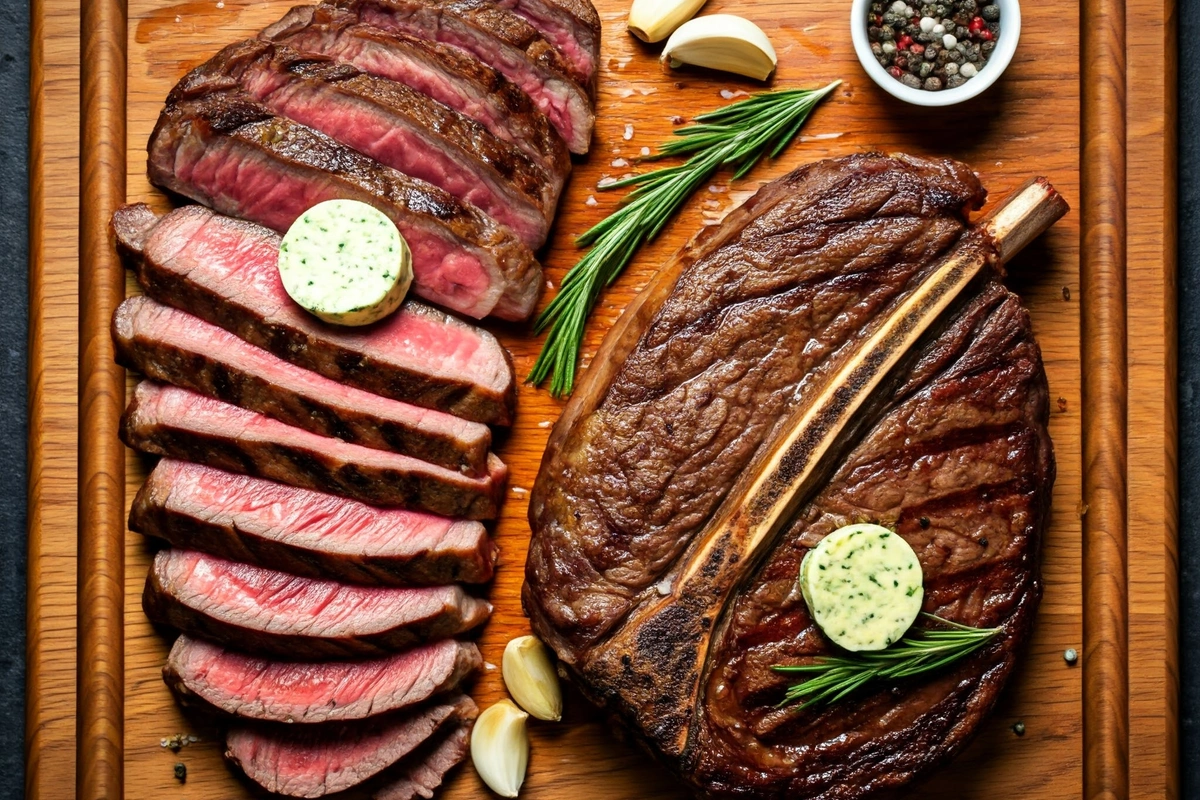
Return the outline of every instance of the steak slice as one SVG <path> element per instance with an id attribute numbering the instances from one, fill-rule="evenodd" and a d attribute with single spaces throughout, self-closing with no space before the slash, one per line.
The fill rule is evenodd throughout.
<path id="1" fill-rule="evenodd" d="M 305 578 L 186 550 L 168 549 L 156 553 L 143 594 L 143 607 L 151 621 L 175 628 L 191 636 L 207 639 L 236 650 L 289 660 L 342 659 L 352 657 L 376 657 L 408 648 L 423 641 L 451 637 L 482 624 L 490 613 L 490 604 L 465 594 L 459 586 L 404 588 L 365 587 Z"/>
<path id="2" fill-rule="evenodd" d="M 531 543 L 522 598 L 536 633 L 552 646 L 585 694 L 642 737 L 650 750 L 702 796 L 715 798 L 854 797 L 901 785 L 961 748 L 995 700 L 1028 629 L 1040 592 L 1038 554 L 1055 470 L 1047 431 L 1047 389 L 1040 355 L 1021 304 L 997 282 L 991 267 L 1066 210 L 1045 182 L 1026 186 L 1037 213 L 1006 230 L 1018 203 L 1007 203 L 980 228 L 969 226 L 966 213 L 982 204 L 983 188 L 967 168 L 953 162 L 867 154 L 812 164 L 768 186 L 687 248 L 636 300 L 609 335 L 553 433 L 530 501 Z M 835 652 L 808 618 L 798 584 L 799 560 L 826 532 L 864 520 L 892 527 L 913 544 L 925 572 L 925 610 L 971 626 L 1001 626 L 996 642 L 932 678 L 887 683 L 821 710 L 781 706 L 790 680 L 770 668 Z"/>
<path id="3" fill-rule="evenodd" d="M 446 639 L 386 657 L 360 661 L 324 662 L 275 662 L 229 650 L 182 634 L 173 646 L 163 672 L 165 681 L 185 705 L 198 701 L 224 713 L 247 719 L 302 724 L 364 719 L 410 707 L 451 690 L 479 668 L 483 661 L 475 644 Z"/>
<path id="4" fill-rule="evenodd" d="M 180 83 L 189 97 L 236 86 L 275 114 L 306 125 L 402 173 L 428 182 L 481 210 L 516 233 L 524 243 L 535 249 L 544 244 L 562 186 L 515 147 L 494 137 L 481 125 L 402 83 L 366 74 L 353 67 L 260 40 L 250 40 L 230 45 L 186 76 Z"/>
<path id="5" fill-rule="evenodd" d="M 576 71 L 536 29 L 519 16 L 487 0 L 338 0 L 332 5 L 352 11 L 363 22 L 387 30 L 403 32 L 457 47 L 498 71 L 529 95 L 537 107 L 557 129 L 573 153 L 586 153 L 589 148 L 595 117 L 590 94 L 591 78 Z"/>
<path id="6" fill-rule="evenodd" d="M 600 18 L 593 4 L 587 0 L 496 0 L 497 5 L 512 11 L 526 20 L 544 36 L 575 69 L 581 75 L 594 85 L 597 78 L 601 32 Z"/>
<path id="7" fill-rule="evenodd" d="M 282 360 L 201 319 L 143 296 L 126 299 L 114 313 L 112 329 L 118 362 L 153 379 L 177 385 L 321 435 L 368 447 L 404 454 L 473 476 L 486 475 L 491 434 L 486 425 L 371 394 L 342 384 Z"/>
<path id="8" fill-rule="evenodd" d="M 374 800 L 411 800 L 418 797 L 428 800 L 433 797 L 436 789 L 441 786 L 447 773 L 465 759 L 469 748 L 471 724 L 461 723 L 440 738 L 436 736 L 427 741 L 417 753 L 403 764 L 395 777 L 390 777 L 385 786 L 374 793 Z"/>
<path id="9" fill-rule="evenodd" d="M 119 247 L 133 258 L 141 287 L 157 301 L 188 311 L 289 362 L 372 393 L 481 422 L 511 424 L 517 395 L 510 357 L 491 334 L 423 304 L 408 300 L 399 311 L 364 329 L 327 324 L 302 311 L 288 296 L 276 270 L 280 237 L 263 227 L 216 214 L 202 206 L 184 206 L 158 219 L 147 206 L 140 204 L 118 210 L 111 221 Z"/>
<path id="10" fill-rule="evenodd" d="M 121 438 L 130 448 L 157 455 L 194 461 L 220 469 L 247 474 L 319 491 L 328 491 L 366 503 L 409 508 L 447 516 L 488 519 L 497 514 L 506 471 L 495 457 L 488 476 L 475 478 L 399 454 L 370 449 L 312 433 L 184 389 L 144 381 L 138 385 L 121 422 Z"/>
<path id="11" fill-rule="evenodd" d="M 395 769 L 401 778 L 411 773 L 414 765 L 405 758 L 411 754 L 418 759 L 422 754 L 421 745 L 441 741 L 435 734 L 470 723 L 478 713 L 475 704 L 464 694 L 433 705 L 373 724 L 337 724 L 318 726 L 269 726 L 235 727 L 226 734 L 226 757 L 252 780 L 270 792 L 289 797 L 318 798 L 356 788 L 369 781 L 377 785 L 386 780 L 388 770 Z"/>
<path id="12" fill-rule="evenodd" d="M 562 186 L 571 169 L 570 155 L 564 140 L 526 94 L 497 71 L 456 48 L 395 31 L 390 32 L 358 22 L 357 15 L 325 5 L 295 7 L 278 22 L 261 32 L 260 37 L 290 46 L 302 52 L 321 54 L 349 64 L 367 73 L 402 83 L 478 122 L 497 137 L 517 147 L 545 169 L 551 180 Z"/>
<path id="13" fill-rule="evenodd" d="M 215 469 L 166 457 L 159 461 L 134 499 L 129 516 L 129 529 L 168 541 L 176 547 L 195 550 L 311 578 L 325 578 L 368 585 L 403 586 L 486 582 L 492 578 L 497 549 L 480 522 L 450 519 L 406 510 L 371 507 L 353 500 Z"/>
<path id="14" fill-rule="evenodd" d="M 209 206 L 217 211 L 250 220 L 282 232 L 310 207 L 322 201 L 339 198 L 360 200 L 376 207 L 393 220 L 411 247 L 415 293 L 447 308 L 477 318 L 493 315 L 508 320 L 524 320 L 533 312 L 541 286 L 541 268 L 530 251 L 511 231 L 435 186 L 382 165 L 312 129 L 274 115 L 242 93 L 234 90 L 193 93 L 185 81 L 173 90 L 150 138 L 148 170 L 151 183 Z"/>

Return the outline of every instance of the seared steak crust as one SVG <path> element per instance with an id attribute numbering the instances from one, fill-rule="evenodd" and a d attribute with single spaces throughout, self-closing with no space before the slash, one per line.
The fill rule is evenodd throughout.
<path id="1" fill-rule="evenodd" d="M 514 145 L 543 166 L 552 180 L 562 185 L 571 169 L 570 155 L 565 142 L 527 94 L 494 69 L 454 47 L 396 31 L 388 31 L 358 22 L 358 15 L 326 5 L 294 7 L 285 17 L 260 33 L 263 38 L 288 45 L 304 53 L 318 53 L 352 65 L 364 72 L 402 83 L 479 122 L 494 135 Z"/>
<path id="2" fill-rule="evenodd" d="M 812 164 L 769 186 L 691 245 L 640 297 L 612 331 L 551 437 L 529 508 L 533 533 L 522 596 L 536 632 L 551 644 L 590 698 L 644 738 L 648 747 L 704 797 L 854 798 L 904 783 L 960 749 L 994 702 L 1028 633 L 1040 594 L 1039 553 L 1055 466 L 1047 433 L 1047 389 L 1040 354 L 1021 303 L 990 275 L 976 282 L 863 410 L 814 495 L 804 497 L 762 564 L 748 562 L 727 607 L 715 609 L 711 638 L 693 642 L 670 628 L 670 610 L 657 613 L 644 628 L 626 625 L 634 611 L 657 602 L 687 570 L 679 558 L 712 521 L 732 489 L 770 455 L 781 425 L 825 388 L 851 350 L 909 295 L 967 230 L 966 213 L 982 204 L 983 188 L 963 165 L 871 154 Z M 914 546 L 925 572 L 926 610 L 969 625 L 1002 627 L 996 642 L 935 679 L 890 685 L 821 712 L 779 707 L 789 681 L 769 668 L 832 651 L 809 617 L 797 585 L 800 560 L 826 533 L 857 520 L 891 525 Z M 696 700 L 678 716 L 647 714 L 659 695 L 677 699 L 676 683 L 697 677 L 670 673 L 676 651 L 702 653 Z M 629 671 L 630 658 L 663 665 L 656 679 Z"/>
<path id="3" fill-rule="evenodd" d="M 414 291 L 429 300 L 477 319 L 491 315 L 510 320 L 523 320 L 532 313 L 541 289 L 541 269 L 530 250 L 509 230 L 435 186 L 388 168 L 312 129 L 274 115 L 238 90 L 217 90 L 195 73 L 185 77 L 171 93 L 149 142 L 148 172 L 152 184 L 200 202 L 219 212 L 245 218 L 281 232 L 313 204 L 333 198 L 357 199 L 379 208 L 395 222 L 413 250 Z"/>
<path id="4" fill-rule="evenodd" d="M 593 92 L 598 72 L 599 51 L 601 28 L 599 16 L 593 4 L 587 0 L 496 0 L 497 5 L 509 9 L 526 20 L 553 44 L 563 57 L 574 66 L 577 72 L 592 82 Z"/>
<path id="5" fill-rule="evenodd" d="M 228 46 L 183 79 L 191 94 L 198 93 L 203 85 L 216 89 L 237 87 L 276 114 L 315 129 L 389 167 L 442 188 L 461 201 L 472 205 L 513 230 L 531 248 L 543 245 L 562 185 L 518 149 L 492 135 L 481 125 L 404 84 L 366 74 L 355 67 L 260 40 L 249 40 Z"/>

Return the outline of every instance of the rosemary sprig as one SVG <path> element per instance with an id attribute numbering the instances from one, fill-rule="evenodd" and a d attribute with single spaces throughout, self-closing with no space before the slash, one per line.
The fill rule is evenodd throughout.
<path id="1" fill-rule="evenodd" d="M 792 140 L 817 104 L 841 82 L 836 81 L 818 90 L 786 90 L 764 93 L 694 118 L 697 123 L 674 131 L 679 138 L 663 144 L 650 160 L 670 156 L 689 155 L 687 162 L 637 175 L 598 188 L 609 189 L 635 185 L 621 208 L 578 237 L 577 246 L 593 246 L 565 276 L 558 294 L 539 317 L 534 327 L 537 333 L 551 329 L 527 380 L 536 386 L 552 375 L 551 392 L 558 397 L 572 392 L 586 321 L 602 289 L 614 281 L 642 244 L 654 238 L 697 188 L 722 167 L 735 168 L 734 179 L 742 177 L 766 155 L 773 158 Z"/>
<path id="2" fill-rule="evenodd" d="M 924 617 L 945 626 L 950 629 L 913 629 L 896 643 L 884 650 L 851 654 L 847 656 L 820 656 L 810 665 L 776 665 L 771 668 L 780 673 L 815 674 L 812 678 L 788 688 L 780 706 L 803 700 L 800 708 L 835 703 L 872 681 L 903 678 L 927 673 L 959 660 L 977 651 L 1000 632 L 1000 628 L 974 628 L 949 621 L 931 614 L 922 613 Z"/>

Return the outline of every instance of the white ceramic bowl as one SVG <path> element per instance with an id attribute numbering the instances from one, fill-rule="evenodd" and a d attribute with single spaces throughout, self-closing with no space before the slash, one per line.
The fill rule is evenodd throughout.
<path id="1" fill-rule="evenodd" d="M 992 0 L 999 5 L 1001 31 L 991 56 L 978 74 L 959 87 L 937 91 L 929 91 L 906 86 L 887 72 L 876 59 L 871 50 L 868 34 L 868 11 L 872 0 L 853 0 L 850 18 L 853 45 L 863 68 L 873 81 L 894 97 L 917 106 L 940 107 L 953 105 L 976 97 L 996 82 L 1012 60 L 1020 38 L 1021 20 L 1019 0 Z M 919 0 L 908 0 L 910 5 L 917 5 Z"/>

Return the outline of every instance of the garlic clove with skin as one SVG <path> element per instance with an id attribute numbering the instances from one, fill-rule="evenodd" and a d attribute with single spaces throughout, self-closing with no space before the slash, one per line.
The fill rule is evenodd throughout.
<path id="1" fill-rule="evenodd" d="M 663 40 L 682 24 L 693 17 L 704 4 L 706 0 L 633 0 L 628 19 L 628 31 L 644 42 L 653 43 Z"/>
<path id="2" fill-rule="evenodd" d="M 529 635 L 513 639 L 506 646 L 502 661 L 502 674 L 507 690 L 519 706 L 539 720 L 560 721 L 562 711 L 562 694 L 549 649 L 536 637 Z"/>
<path id="3" fill-rule="evenodd" d="M 528 714 L 521 710 L 511 701 L 506 699 L 498 702 L 488 708 L 478 717 L 472 730 L 470 746 L 473 765 L 479 776 L 489 788 L 501 797 L 516 798 L 525 778 L 528 762 L 530 745 L 526 725 Z"/>
<path id="4" fill-rule="evenodd" d="M 673 68 L 686 64 L 730 72 L 765 81 L 774 70 L 777 62 L 776 53 L 767 36 L 757 25 L 742 17 L 726 14 L 716 14 L 693 19 L 680 26 L 668 39 L 661 58 Z"/>

